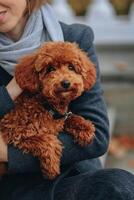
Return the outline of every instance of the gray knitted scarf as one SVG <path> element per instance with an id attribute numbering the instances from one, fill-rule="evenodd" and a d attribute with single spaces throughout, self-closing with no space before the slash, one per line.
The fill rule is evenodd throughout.
<path id="1" fill-rule="evenodd" d="M 18 60 L 23 56 L 33 52 L 38 48 L 40 47 L 43 42 L 51 40 L 52 41 L 63 41 L 63 35 L 61 27 L 59 23 L 51 6 L 47 4 L 43 6 L 42 5 L 41 9 L 35 12 L 30 16 L 26 25 L 23 33 L 19 41 L 15 42 L 6 36 L 4 34 L 0 33 L 0 66 L 4 68 L 9 74 L 14 75 L 14 67 Z"/>

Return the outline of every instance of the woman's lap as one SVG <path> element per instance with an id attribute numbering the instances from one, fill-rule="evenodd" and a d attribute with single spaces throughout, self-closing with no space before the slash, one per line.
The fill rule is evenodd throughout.
<path id="1" fill-rule="evenodd" d="M 50 186 L 49 182 L 44 179 L 43 178 L 40 174 L 17 174 L 15 175 L 5 176 L 2 180 L 0 184 L 0 200 L 48 200 L 47 196 L 48 190 L 50 187 Z"/>
<path id="2" fill-rule="evenodd" d="M 109 200 L 107 199 L 114 200 L 134 200 L 134 175 L 133 175 L 126 171 L 118 169 L 105 169 L 103 170 L 99 170 L 92 174 L 93 173 L 86 173 L 78 175 L 73 177 L 65 178 L 61 182 L 57 187 L 55 191 L 55 200 L 62 200 L 60 199 L 69 200 Z"/>
<path id="3" fill-rule="evenodd" d="M 106 199 L 115 200 L 134 200 L 134 175 L 130 174 L 130 173 L 123 170 L 115 169 L 107 169 L 103 170 L 99 170 L 94 173 L 89 172 L 68 177 L 67 177 L 62 180 L 56 185 L 55 190 L 54 200 L 62 200 L 60 199 L 69 200 L 108 200 Z M 47 181 L 43 179 L 41 175 L 35 175 L 13 175 L 6 177 L 1 181 L 0 186 L 0 199 L 5 200 L 50 200 L 50 197 L 48 195 L 50 189 L 52 185 Z"/>

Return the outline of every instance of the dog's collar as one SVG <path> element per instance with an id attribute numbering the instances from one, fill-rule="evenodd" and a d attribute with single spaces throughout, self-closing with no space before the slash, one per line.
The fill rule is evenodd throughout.
<path id="1" fill-rule="evenodd" d="M 42 103 L 44 104 L 42 105 L 46 108 L 44 109 L 48 109 L 47 110 L 53 117 L 53 119 L 58 120 L 58 119 L 62 119 L 62 117 L 65 121 L 72 113 L 71 111 L 67 112 L 63 113 L 65 114 L 61 114 L 55 109 L 54 109 L 52 105 L 51 105 L 46 101 Z"/>
<path id="2" fill-rule="evenodd" d="M 58 112 L 53 110 L 49 110 L 49 112 L 53 117 L 55 120 L 62 119 L 62 117 L 65 121 L 72 113 L 73 112 L 67 112 L 64 114 L 63 115 Z"/>

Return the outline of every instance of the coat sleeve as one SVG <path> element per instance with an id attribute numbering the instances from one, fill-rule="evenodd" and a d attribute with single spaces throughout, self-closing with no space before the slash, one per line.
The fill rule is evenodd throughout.
<path id="1" fill-rule="evenodd" d="M 95 124 L 96 130 L 95 138 L 91 144 L 85 147 L 81 147 L 73 142 L 73 138 L 69 135 L 63 132 L 59 134 L 59 138 L 62 142 L 64 146 L 61 162 L 62 166 L 66 165 L 70 165 L 80 161 L 98 157 L 102 155 L 107 151 L 109 139 L 108 117 L 107 116 L 106 106 L 103 97 L 103 92 L 101 87 L 100 78 L 100 73 L 98 63 L 95 52 L 93 44 L 93 32 L 89 27 L 85 27 L 83 31 L 79 40 L 78 43 L 83 50 L 87 52 L 91 60 L 95 63 L 97 72 L 97 78 L 96 83 L 91 90 L 86 92 L 80 97 L 72 103 L 70 107 L 74 113 L 81 115 L 85 118 L 91 120 Z M 30 154 L 22 154 L 21 150 L 14 148 L 11 144 L 8 147 L 8 173 L 19 173 L 29 172 L 40 171 L 39 161 Z"/>
<path id="2" fill-rule="evenodd" d="M 0 117 L 5 116 L 3 115 L 7 113 L 14 107 L 14 103 L 8 93 L 5 87 L 6 86 L 0 86 Z"/>

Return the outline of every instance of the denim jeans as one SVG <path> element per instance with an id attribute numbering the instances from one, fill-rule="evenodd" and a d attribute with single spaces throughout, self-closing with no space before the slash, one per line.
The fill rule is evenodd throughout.
<path id="1" fill-rule="evenodd" d="M 134 175 L 126 171 L 118 169 L 106 169 L 102 170 L 97 170 L 96 172 L 92 172 L 80 173 L 76 171 L 72 171 L 68 176 L 63 178 L 56 186 L 54 192 L 54 200 L 134 200 Z M 50 187 L 52 190 L 52 183 L 49 181 L 45 181 L 41 175 L 35 174 L 14 174 L 9 176 L 5 176 L 0 183 L 0 200 L 51 200 L 51 196 L 52 192 L 51 193 Z"/>

